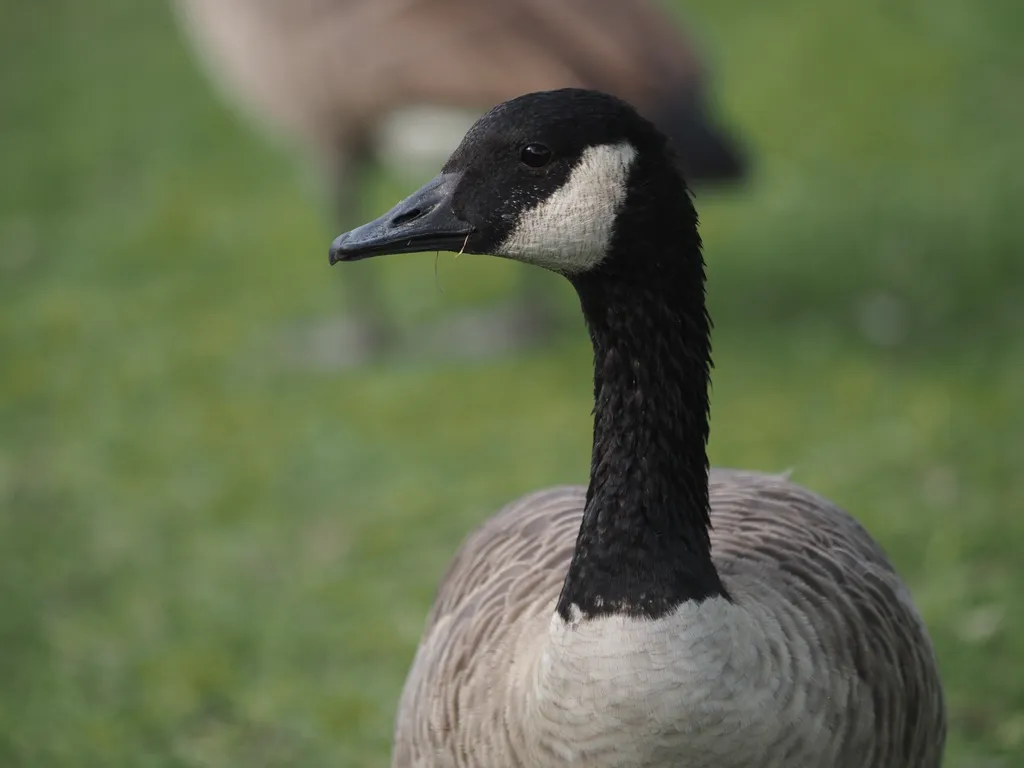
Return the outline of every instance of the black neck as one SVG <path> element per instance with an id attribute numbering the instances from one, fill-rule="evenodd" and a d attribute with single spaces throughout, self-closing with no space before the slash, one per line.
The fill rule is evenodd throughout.
<path id="1" fill-rule="evenodd" d="M 726 594 L 710 558 L 707 442 L 709 427 L 710 324 L 704 303 L 704 268 L 694 222 L 677 222 L 686 253 L 668 253 L 661 259 L 639 251 L 634 259 L 619 252 L 615 255 L 621 274 L 605 270 L 574 279 L 593 344 L 595 401 L 593 454 L 586 506 L 574 556 L 557 606 L 560 614 L 568 620 L 573 604 L 586 616 L 621 614 L 657 618 L 686 601 Z M 636 239 L 616 237 L 642 250 L 656 246 Z"/>

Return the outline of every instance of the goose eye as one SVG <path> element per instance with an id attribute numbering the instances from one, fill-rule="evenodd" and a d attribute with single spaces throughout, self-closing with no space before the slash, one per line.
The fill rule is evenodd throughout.
<path id="1" fill-rule="evenodd" d="M 520 160 L 526 165 L 532 168 L 538 168 L 542 167 L 548 163 L 552 157 L 552 153 L 550 149 L 542 144 L 532 143 L 525 146 L 521 151 Z"/>

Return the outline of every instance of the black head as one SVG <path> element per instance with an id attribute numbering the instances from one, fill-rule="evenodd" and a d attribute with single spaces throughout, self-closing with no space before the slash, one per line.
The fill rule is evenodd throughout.
<path id="1" fill-rule="evenodd" d="M 654 126 L 621 100 L 593 91 L 570 89 L 524 95 L 494 108 L 473 126 L 437 177 L 384 216 L 337 238 L 331 247 L 331 263 L 377 255 L 439 249 L 497 255 L 548 268 L 568 277 L 576 289 L 594 348 L 594 443 L 586 508 L 575 553 L 557 606 L 566 621 L 576 608 L 588 617 L 618 612 L 657 618 L 685 601 L 725 594 L 710 557 L 706 442 L 708 431 L 709 322 L 704 305 L 704 273 L 694 210 L 669 142 Z"/>
<path id="2" fill-rule="evenodd" d="M 573 277 L 591 273 L 638 268 L 643 249 L 616 247 L 625 236 L 649 246 L 659 232 L 691 234 L 696 240 L 696 217 L 673 151 L 663 134 L 625 102 L 600 92 L 575 88 L 527 94 L 499 105 L 477 120 L 436 178 L 380 218 L 336 238 L 330 250 L 331 263 L 355 260 L 378 255 L 436 250 L 496 255 L 540 266 Z M 664 258 L 664 251 L 648 257 L 653 260 Z"/>

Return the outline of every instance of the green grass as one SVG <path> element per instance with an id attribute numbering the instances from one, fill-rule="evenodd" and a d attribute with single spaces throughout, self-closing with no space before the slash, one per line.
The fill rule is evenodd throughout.
<path id="1" fill-rule="evenodd" d="M 530 488 L 587 477 L 590 353 L 581 334 L 545 352 L 472 364 L 392 365 L 352 372 L 310 371 L 287 364 L 276 347 L 281 329 L 334 313 L 345 270 L 325 265 L 331 227 L 314 177 L 297 158 L 266 143 L 210 92 L 161 6 L 127 0 L 84 3 L 0 1 L 0 524 L 0 766 L 384 766 L 395 702 L 438 576 L 461 536 L 499 504 Z M 949 766 L 1016 766 L 1024 763 L 1024 572 L 1019 556 L 1024 534 L 1022 295 L 1024 291 L 1024 101 L 1017 97 L 1024 70 L 1024 10 L 1008 0 L 947 0 L 733 3 L 699 0 L 688 5 L 714 60 L 726 115 L 752 138 L 759 174 L 743 193 L 700 197 L 716 324 L 712 459 L 718 464 L 795 471 L 795 478 L 850 508 L 884 544 L 913 589 L 938 646 L 952 716 Z M 410 323 L 501 294 L 518 274 L 514 265 L 442 255 L 438 293 L 430 257 L 399 257 L 382 264 L 394 310 Z M 879 346 L 857 318 L 872 305 L 894 308 L 896 333 Z M 367 208 L 378 209 L 405 190 L 384 181 Z"/>

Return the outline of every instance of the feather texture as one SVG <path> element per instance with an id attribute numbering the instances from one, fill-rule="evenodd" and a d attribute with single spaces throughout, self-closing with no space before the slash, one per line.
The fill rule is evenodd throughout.
<path id="1" fill-rule="evenodd" d="M 727 470 L 710 471 L 713 560 L 735 604 L 681 607 L 676 623 L 636 622 L 633 641 L 651 651 L 667 625 L 674 631 L 669 660 L 642 653 L 639 668 L 617 676 L 606 700 L 587 702 L 579 695 L 536 708 L 538 692 L 552 693 L 544 681 L 563 673 L 551 668 L 565 662 L 548 648 L 560 631 L 554 609 L 576 541 L 586 494 L 585 487 L 560 487 L 527 495 L 505 507 L 465 539 L 443 578 L 401 700 L 396 725 L 393 767 L 611 766 L 742 767 L 827 766 L 834 768 L 939 767 L 945 735 L 945 713 L 933 652 L 922 621 L 884 552 L 852 516 L 784 477 Z M 685 702 L 692 687 L 692 721 L 653 722 L 659 694 Z M 610 722 L 614 694 L 626 699 L 637 721 Z M 598 667 L 586 666 L 583 683 L 600 692 Z M 651 692 L 646 686 L 656 676 L 669 677 L 668 692 Z M 629 668 L 620 645 L 608 668 Z M 769 690 L 773 698 L 765 704 L 751 700 L 753 690 Z M 728 618 L 716 623 L 695 612 L 720 610 Z M 539 710 L 561 712 L 562 720 L 537 717 Z M 616 635 L 603 625 L 594 635 L 615 641 Z M 688 763 L 672 748 L 685 741 Z M 763 720 L 752 728 L 751 705 Z M 642 698 L 631 701 L 631 686 Z M 684 642 L 687 632 L 699 639 Z"/>

